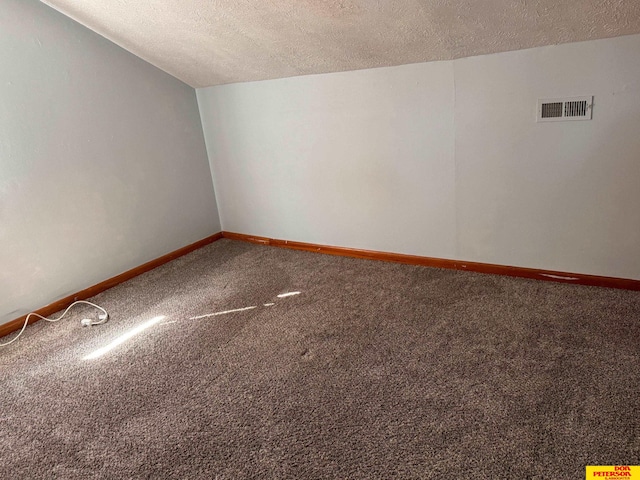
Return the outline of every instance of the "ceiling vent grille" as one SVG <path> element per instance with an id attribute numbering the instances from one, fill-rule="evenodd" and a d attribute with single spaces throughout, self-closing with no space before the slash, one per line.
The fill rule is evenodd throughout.
<path id="1" fill-rule="evenodd" d="M 593 96 L 584 96 L 580 97 L 559 98 L 549 99 L 538 99 L 537 118 L 537 122 L 558 121 L 581 120 L 591 120 L 592 116 Z"/>

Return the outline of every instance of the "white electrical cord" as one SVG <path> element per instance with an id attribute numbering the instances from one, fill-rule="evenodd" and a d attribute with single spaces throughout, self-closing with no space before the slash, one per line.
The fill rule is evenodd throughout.
<path id="1" fill-rule="evenodd" d="M 33 312 L 29 313 L 26 317 L 22 328 L 18 334 L 11 340 L 5 343 L 0 343 L 0 347 L 6 346 L 16 341 L 22 334 L 28 325 L 29 319 L 31 316 L 35 316 L 49 322 L 56 322 L 62 319 L 73 306 L 77 304 L 86 304 L 94 307 L 101 311 L 98 317 L 98 321 L 93 321 L 89 319 L 83 319 L 81 323 L 85 326 L 99 325 L 104 323 L 108 320 L 109 316 L 108 312 L 103 308 L 88 301 L 80 300 L 74 302 L 70 305 L 67 308 L 60 317 L 54 319 L 50 319 Z"/>

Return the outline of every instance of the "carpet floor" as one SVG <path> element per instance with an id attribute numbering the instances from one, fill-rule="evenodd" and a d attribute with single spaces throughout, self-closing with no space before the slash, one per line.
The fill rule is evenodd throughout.
<path id="1" fill-rule="evenodd" d="M 640 292 L 578 286 L 322 255 L 221 240 L 107 291 L 91 299 L 107 309 L 112 317 L 106 325 L 82 329 L 78 321 L 94 312 L 80 305 L 58 324 L 37 322 L 12 346 L 0 350 L 0 479 L 46 478 L 335 479 L 584 479 L 586 465 L 640 464 Z M 147 328 L 106 352 L 102 348 L 141 325 Z"/>

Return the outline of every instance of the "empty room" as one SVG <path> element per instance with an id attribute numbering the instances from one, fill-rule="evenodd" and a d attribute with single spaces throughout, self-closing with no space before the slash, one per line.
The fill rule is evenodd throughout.
<path id="1" fill-rule="evenodd" d="M 0 0 L 0 479 L 182 478 L 187 479 L 559 479 L 640 477 L 640 4 L 635 0 L 435 0 L 201 1 Z"/>

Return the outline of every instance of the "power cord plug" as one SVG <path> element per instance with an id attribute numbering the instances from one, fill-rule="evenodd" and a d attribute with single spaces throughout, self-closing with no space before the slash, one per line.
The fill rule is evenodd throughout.
<path id="1" fill-rule="evenodd" d="M 90 319 L 86 318 L 81 320 L 82 327 L 83 326 L 89 326 L 100 325 L 104 323 L 108 320 L 109 316 L 107 312 L 101 312 L 98 316 L 98 321 L 94 321 Z"/>

